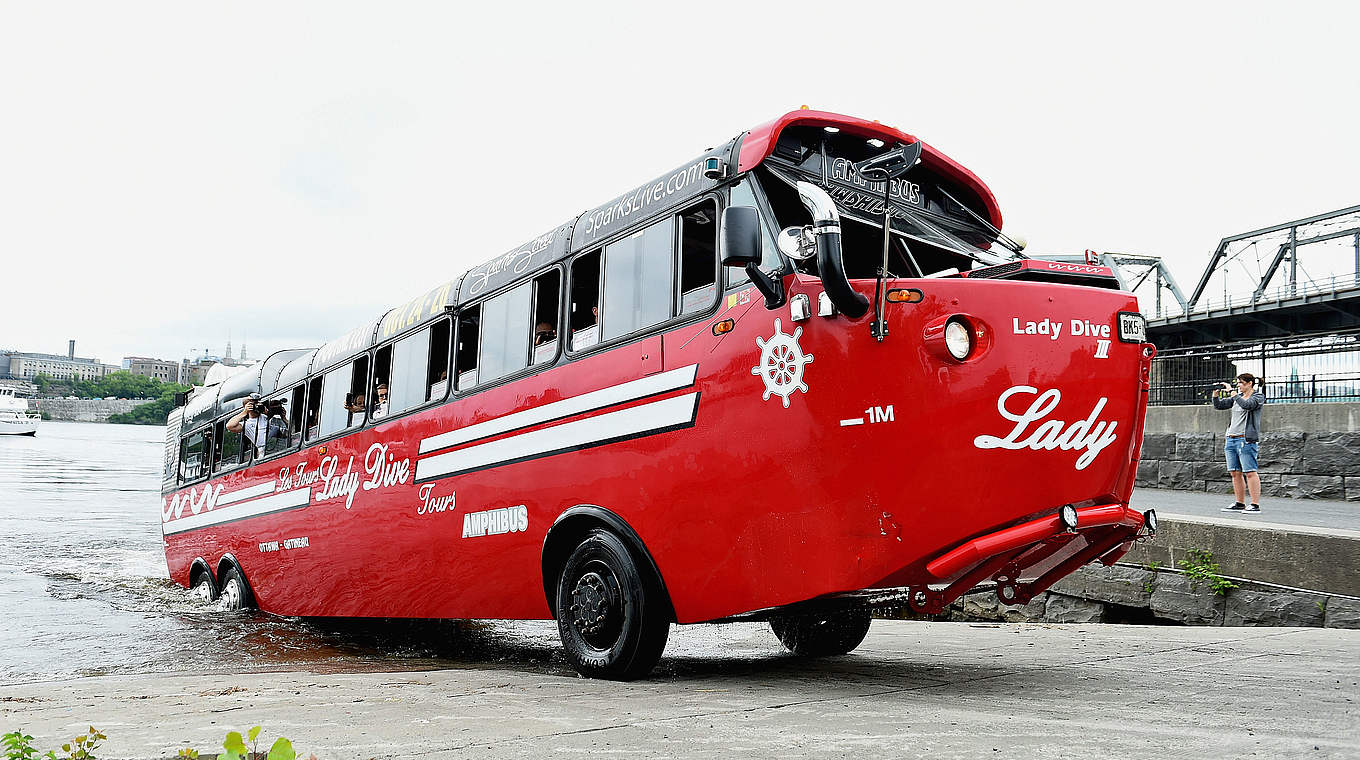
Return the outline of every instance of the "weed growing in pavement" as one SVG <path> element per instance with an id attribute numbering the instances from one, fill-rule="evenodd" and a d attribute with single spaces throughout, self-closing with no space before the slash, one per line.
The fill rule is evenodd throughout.
<path id="1" fill-rule="evenodd" d="M 1162 567 L 1160 562 L 1154 560 L 1147 563 L 1146 568 L 1154 574 L 1144 583 L 1143 588 L 1145 594 L 1150 596 L 1155 590 L 1156 586 L 1156 574 Z"/>
<path id="2" fill-rule="evenodd" d="M 1213 560 L 1212 551 L 1191 548 L 1187 550 L 1188 558 L 1182 560 L 1178 563 L 1195 586 L 1201 581 L 1207 583 L 1215 595 L 1225 596 L 1230 589 L 1237 588 L 1238 584 L 1219 575 L 1219 564 Z"/>
<path id="3" fill-rule="evenodd" d="M 5 734 L 0 740 L 5 750 L 5 760 L 95 760 L 94 751 L 108 738 L 91 725 L 88 731 L 62 746 L 63 755 L 57 755 L 55 750 L 50 750 L 45 754 L 39 755 L 37 749 L 32 744 L 33 737 L 18 731 Z"/>
<path id="4" fill-rule="evenodd" d="M 259 752 L 257 739 L 261 730 L 261 726 L 254 726 L 248 730 L 247 735 L 250 746 L 246 747 L 246 740 L 239 732 L 233 731 L 228 733 L 223 745 L 226 752 L 221 755 L 219 760 L 257 760 L 262 757 Z M 266 755 L 264 755 L 265 760 L 295 760 L 296 754 L 289 740 L 280 736 L 274 743 Z"/>
<path id="5" fill-rule="evenodd" d="M 33 736 L 24 734 L 20 731 L 4 734 L 0 739 L 0 743 L 5 751 L 5 760 L 39 760 L 38 750 L 32 746 Z"/>
<path id="6" fill-rule="evenodd" d="M 0 744 L 4 750 L 4 760 L 95 760 L 94 752 L 108 737 L 91 726 L 87 733 L 62 746 L 63 755 L 57 755 L 54 750 L 41 755 L 33 745 L 33 737 L 20 731 L 4 734 L 0 739 Z M 297 760 L 297 755 L 288 739 L 281 737 L 277 739 L 266 753 L 259 752 L 257 739 L 261 731 L 261 726 L 253 726 L 243 738 L 241 732 L 232 731 L 227 734 L 223 744 L 224 752 L 218 756 L 220 760 Z M 199 754 L 198 750 L 187 747 L 178 751 L 177 757 L 197 759 Z M 317 760 L 313 754 L 307 760 Z"/>

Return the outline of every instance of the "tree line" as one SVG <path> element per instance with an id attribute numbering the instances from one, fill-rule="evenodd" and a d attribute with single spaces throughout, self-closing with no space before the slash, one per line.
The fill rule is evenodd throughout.
<path id="1" fill-rule="evenodd" d="M 174 394 L 190 390 L 189 386 L 167 382 L 126 371 L 116 371 L 93 380 L 52 378 L 44 373 L 39 373 L 32 379 L 40 396 L 74 396 L 87 399 L 103 398 L 152 399 L 148 403 L 140 405 L 129 412 L 111 415 L 108 421 L 113 423 L 159 425 L 164 424 L 169 413 L 174 407 Z"/>

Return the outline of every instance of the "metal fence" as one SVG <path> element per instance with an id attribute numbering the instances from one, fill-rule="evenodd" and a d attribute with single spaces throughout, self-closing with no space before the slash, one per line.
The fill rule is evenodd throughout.
<path id="1" fill-rule="evenodd" d="M 1171 350 L 1161 353 L 1154 359 L 1151 372 L 1150 405 L 1204 404 L 1222 382 L 1232 383 L 1237 374 L 1250 373 L 1260 378 L 1259 386 L 1270 400 L 1296 403 L 1317 402 L 1360 401 L 1360 332 L 1329 336 L 1234 345 Z"/>

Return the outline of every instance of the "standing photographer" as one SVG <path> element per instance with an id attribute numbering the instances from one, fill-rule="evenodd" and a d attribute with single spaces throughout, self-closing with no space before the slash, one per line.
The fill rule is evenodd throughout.
<path id="1" fill-rule="evenodd" d="M 1233 484 L 1235 503 L 1221 511 L 1256 514 L 1261 512 L 1259 504 L 1261 488 L 1258 470 L 1258 461 L 1261 416 L 1265 398 L 1255 389 L 1257 377 L 1244 372 L 1236 378 L 1237 386 L 1236 393 L 1231 385 L 1225 382 L 1212 400 L 1214 407 L 1220 410 L 1231 410 L 1230 423 L 1225 434 L 1225 456 Z M 1249 507 L 1243 503 L 1244 493 L 1249 488 L 1251 502 Z"/>

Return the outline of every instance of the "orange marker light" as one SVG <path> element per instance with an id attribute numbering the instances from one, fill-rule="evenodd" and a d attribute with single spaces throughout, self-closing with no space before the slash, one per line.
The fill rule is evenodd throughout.
<path id="1" fill-rule="evenodd" d="M 923 297 L 922 290 L 914 289 L 889 289 L 886 295 L 886 300 L 891 303 L 918 303 L 922 301 Z"/>
<path id="2" fill-rule="evenodd" d="M 734 329 L 734 320 L 730 319 L 726 319 L 714 324 L 712 328 L 713 335 L 718 336 L 727 333 Z"/>

